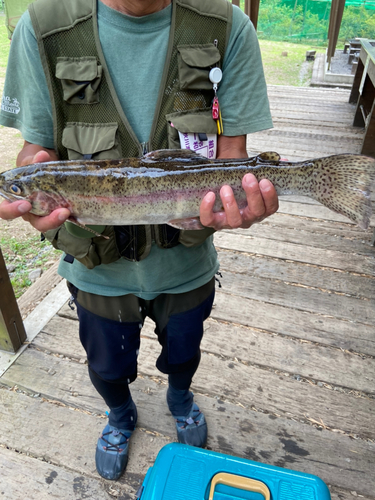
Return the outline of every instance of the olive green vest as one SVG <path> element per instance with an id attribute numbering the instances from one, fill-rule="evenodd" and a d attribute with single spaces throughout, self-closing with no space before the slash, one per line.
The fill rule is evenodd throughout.
<path id="1" fill-rule="evenodd" d="M 53 113 L 55 149 L 60 159 L 115 159 L 123 157 L 137 157 L 151 150 L 180 148 L 178 132 L 216 133 L 216 124 L 211 115 L 211 104 L 213 96 L 212 84 L 208 78 L 209 70 L 223 60 L 231 29 L 232 9 L 231 4 L 225 0 L 173 0 L 173 13 L 167 57 L 154 118 L 148 143 L 140 144 L 129 124 L 120 104 L 108 71 L 99 40 L 96 10 L 98 0 L 36 0 L 29 8 L 49 89 Z M 73 256 L 90 268 L 100 264 L 112 262 L 123 256 L 132 260 L 139 260 L 149 255 L 152 239 L 161 247 L 168 248 L 179 242 L 188 246 L 200 244 L 214 231 L 210 228 L 200 231 L 181 231 L 177 233 L 168 226 L 125 226 L 125 246 L 132 247 L 132 253 L 119 249 L 118 231 L 111 227 L 106 227 L 103 233 L 110 236 L 109 241 L 99 236 L 93 238 L 84 230 L 85 237 L 79 237 L 71 223 L 67 223 L 57 230 L 46 233 L 47 238 L 58 248 Z M 173 120 L 174 127 L 168 125 Z"/>

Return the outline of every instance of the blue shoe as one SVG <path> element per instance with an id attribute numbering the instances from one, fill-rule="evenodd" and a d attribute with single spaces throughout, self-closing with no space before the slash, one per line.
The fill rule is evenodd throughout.
<path id="1" fill-rule="evenodd" d="M 204 447 L 207 442 L 207 425 L 204 414 L 200 410 L 196 403 L 193 403 L 192 409 L 187 416 L 175 417 L 176 422 L 177 436 L 178 442 L 189 445 L 199 447 Z"/>
<path id="2" fill-rule="evenodd" d="M 129 416 L 129 424 L 127 429 L 119 429 L 109 424 L 107 424 L 98 440 L 97 445 L 95 459 L 97 472 L 105 479 L 116 480 L 121 476 L 125 469 L 128 461 L 128 451 L 130 438 L 135 428 L 137 419 L 136 408 L 134 416 Z"/>

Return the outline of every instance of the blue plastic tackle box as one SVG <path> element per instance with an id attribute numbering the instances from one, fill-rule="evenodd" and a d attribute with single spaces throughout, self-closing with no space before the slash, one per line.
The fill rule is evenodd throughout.
<path id="1" fill-rule="evenodd" d="M 154 466 L 149 468 L 142 485 L 137 495 L 137 500 L 271 500 L 331 500 L 330 493 L 325 483 L 316 476 L 240 458 L 182 444 L 173 443 L 163 447 L 158 454 Z"/>

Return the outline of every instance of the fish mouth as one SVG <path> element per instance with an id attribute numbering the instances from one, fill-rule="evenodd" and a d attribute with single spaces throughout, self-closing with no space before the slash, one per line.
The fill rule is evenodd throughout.
<path id="1" fill-rule="evenodd" d="M 1 196 L 7 200 L 7 201 L 12 202 L 25 199 L 23 198 L 25 197 L 15 195 L 5 192 L 0 188 L 0 196 Z"/>

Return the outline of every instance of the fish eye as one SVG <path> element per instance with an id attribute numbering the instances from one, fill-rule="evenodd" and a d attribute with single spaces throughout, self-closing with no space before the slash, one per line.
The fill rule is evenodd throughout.
<path id="1" fill-rule="evenodd" d="M 10 185 L 10 188 L 9 188 L 12 194 L 21 195 L 22 193 L 22 191 L 20 187 L 15 184 Z"/>

